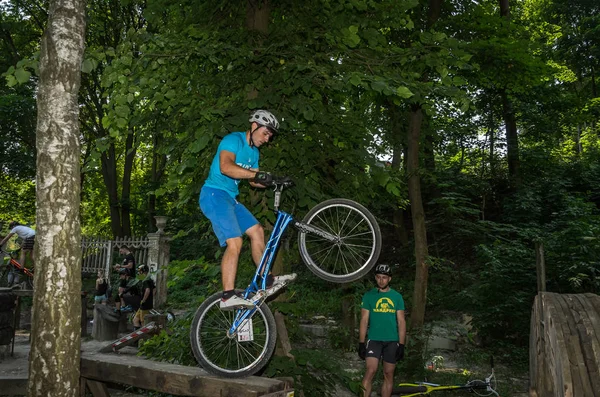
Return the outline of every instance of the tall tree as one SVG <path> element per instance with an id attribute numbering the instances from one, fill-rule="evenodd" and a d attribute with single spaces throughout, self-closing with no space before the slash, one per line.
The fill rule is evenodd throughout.
<path id="1" fill-rule="evenodd" d="M 521 181 L 520 172 L 520 167 L 519 144 L 515 110 L 507 88 L 503 87 L 500 91 L 502 101 L 503 115 L 505 123 L 507 150 L 507 158 L 509 177 L 514 187 L 515 186 L 519 186 Z M 506 24 L 510 24 L 510 7 L 509 0 L 499 0 L 500 8 L 500 16 L 504 19 Z"/>
<path id="2" fill-rule="evenodd" d="M 421 169 L 419 159 L 421 132 L 423 120 L 423 103 L 414 103 L 411 108 L 407 144 L 408 148 L 407 155 L 407 166 L 409 195 L 414 234 L 416 271 L 413 298 L 413 310 L 411 316 L 411 329 L 419 329 L 423 326 L 425 313 L 429 267 L 428 263 L 429 257 L 425 214 L 421 191 Z M 427 12 L 426 29 L 431 29 L 441 15 L 441 7 L 444 0 L 430 0 Z M 422 80 L 429 80 L 426 73 Z"/>
<path id="3" fill-rule="evenodd" d="M 79 396 L 80 339 L 81 234 L 79 215 L 80 165 L 79 120 L 78 92 L 80 84 L 85 35 L 85 0 L 51 0 L 47 27 L 42 39 L 39 72 L 37 139 L 37 224 L 35 289 L 33 305 L 32 338 L 29 371 L 28 396 Z"/>

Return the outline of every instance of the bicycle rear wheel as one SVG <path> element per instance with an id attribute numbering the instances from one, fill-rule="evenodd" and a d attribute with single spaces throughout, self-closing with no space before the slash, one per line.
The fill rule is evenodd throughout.
<path id="1" fill-rule="evenodd" d="M 363 206 L 351 200 L 345 199 L 332 199 L 323 202 L 312 208 L 304 218 L 303 222 L 337 237 L 335 241 L 331 241 L 314 233 L 306 232 L 299 233 L 299 244 L 300 254 L 307 267 L 319 277 L 328 281 L 341 283 L 354 281 L 367 274 L 377 261 L 381 250 L 381 234 L 379 226 L 374 216 Z"/>
<path id="2" fill-rule="evenodd" d="M 228 332 L 232 325 L 237 311 L 224 311 L 220 309 L 219 304 L 223 293 L 219 292 L 206 299 L 198 309 L 191 326 L 190 337 L 193 353 L 198 363 L 207 371 L 220 376 L 231 378 L 251 376 L 261 370 L 267 363 L 274 352 L 276 341 L 276 326 L 274 317 L 267 305 L 261 305 L 251 319 L 250 337 L 246 334 L 248 340 L 241 340 L 237 336 L 229 337 Z"/>

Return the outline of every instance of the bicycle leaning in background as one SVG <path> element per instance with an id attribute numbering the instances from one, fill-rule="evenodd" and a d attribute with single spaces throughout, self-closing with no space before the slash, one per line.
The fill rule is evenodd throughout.
<path id="1" fill-rule="evenodd" d="M 16 260 L 16 251 L 11 252 L 7 252 L 0 249 L 0 258 L 2 261 L 2 266 L 0 269 L 0 287 L 13 287 L 25 282 L 24 288 L 28 289 L 33 289 L 33 282 L 34 278 L 33 269 L 28 269 Z M 8 262 L 5 261 L 8 256 Z"/>
<path id="2" fill-rule="evenodd" d="M 461 390 L 476 394 L 480 396 L 500 396 L 496 390 L 496 384 L 493 361 L 493 357 L 490 358 L 491 368 L 491 374 L 483 380 L 471 380 L 462 385 L 442 385 L 425 382 L 413 383 L 403 383 L 394 387 L 392 391 L 392 396 L 405 397 L 411 397 L 424 396 L 436 391 L 456 391 Z"/>
<path id="3" fill-rule="evenodd" d="M 199 306 L 192 323 L 190 335 L 192 348 L 195 358 L 202 367 L 213 374 L 228 377 L 243 377 L 253 375 L 265 366 L 274 352 L 276 341 L 276 326 L 273 314 L 264 302 L 278 291 L 267 291 L 265 278 L 260 275 L 269 273 L 275 259 L 283 234 L 290 224 L 299 230 L 298 242 L 300 254 L 307 267 L 320 278 L 331 282 L 342 283 L 354 281 L 367 274 L 377 261 L 381 248 L 381 233 L 375 217 L 362 205 L 347 199 L 331 199 L 320 203 L 310 210 L 302 221 L 295 220 L 293 216 L 279 209 L 281 192 L 294 184 L 288 177 L 273 177 L 274 199 L 274 209 L 276 221 L 266 246 L 264 253 L 251 282 L 241 295 L 254 302 L 254 308 L 226 311 L 220 310 L 221 291 L 209 297 Z"/>

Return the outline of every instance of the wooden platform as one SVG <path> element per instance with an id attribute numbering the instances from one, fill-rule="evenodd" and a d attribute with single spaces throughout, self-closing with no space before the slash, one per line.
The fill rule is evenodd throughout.
<path id="1" fill-rule="evenodd" d="M 535 299 L 532 311 L 530 330 L 530 381 L 532 391 L 541 397 L 559 396 L 570 397 L 600 397 L 600 296 L 593 294 L 562 294 L 542 292 Z"/>
<path id="2" fill-rule="evenodd" d="M 213 397 L 217 396 L 242 397 L 250 396 L 277 397 L 290 397 L 294 394 L 289 383 L 281 380 L 259 377 L 251 377 L 239 379 L 231 379 L 215 377 L 198 367 L 190 367 L 153 361 L 137 356 L 137 348 L 125 347 L 117 353 L 102 353 L 98 352 L 107 342 L 93 341 L 83 341 L 81 355 L 81 386 L 80 395 L 85 397 L 84 390 L 91 392 L 94 397 L 109 397 L 107 383 L 128 385 L 175 395 Z M 7 357 L 0 365 L 4 369 L 0 374 L 0 395 L 26 395 L 28 376 L 27 372 L 28 364 L 29 345 L 24 337 L 21 337 L 17 346 L 15 357 Z"/>
<path id="3" fill-rule="evenodd" d="M 215 377 L 198 367 L 191 367 L 152 361 L 130 354 L 83 352 L 81 359 L 81 377 L 87 380 L 124 384 L 146 389 L 153 390 L 176 395 L 205 397 L 224 396 L 243 396 L 254 397 L 270 395 L 286 397 L 285 389 L 292 390 L 285 382 L 275 379 L 259 377 L 251 377 L 239 379 L 230 379 Z"/>

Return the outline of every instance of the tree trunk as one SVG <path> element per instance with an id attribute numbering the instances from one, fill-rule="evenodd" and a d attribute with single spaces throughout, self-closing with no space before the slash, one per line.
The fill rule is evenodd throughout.
<path id="1" fill-rule="evenodd" d="M 109 210 L 111 221 L 111 229 L 113 233 L 113 237 L 123 236 L 120 217 L 120 207 L 117 186 L 117 174 L 116 153 L 114 144 L 111 144 L 108 150 L 101 154 L 102 173 L 106 188 L 109 202 Z"/>
<path id="2" fill-rule="evenodd" d="M 247 0 L 246 24 L 247 28 L 251 31 L 256 31 L 266 35 L 268 31 L 268 25 L 270 14 L 270 9 L 269 0 Z"/>
<path id="3" fill-rule="evenodd" d="M 507 147 L 507 156 L 508 170 L 510 182 L 513 187 L 518 187 L 520 184 L 520 161 L 517 125 L 513 106 L 506 89 L 502 89 L 501 94 L 503 110 L 503 115 L 505 123 Z M 505 18 L 508 22 L 510 19 L 510 13 L 509 0 L 499 0 L 501 18 Z"/>
<path id="4" fill-rule="evenodd" d="M 500 12 L 501 16 L 506 18 L 510 18 L 510 13 L 509 0 L 499 0 Z"/>
<path id="5" fill-rule="evenodd" d="M 37 97 L 38 105 L 37 138 L 37 218 L 35 290 L 33 301 L 32 335 L 29 371 L 28 396 L 78 396 L 80 372 L 81 268 L 81 230 L 79 217 L 80 169 L 79 114 L 78 95 L 81 79 L 80 73 L 84 50 L 85 28 L 85 0 L 51 0 L 49 7 L 49 20 L 41 43 L 40 66 L 40 83 Z"/>
<path id="6" fill-rule="evenodd" d="M 419 146 L 421 127 L 423 117 L 422 113 L 422 109 L 420 105 L 413 105 L 410 118 L 408 139 L 407 169 L 409 177 L 408 184 L 415 243 L 415 252 L 416 268 L 415 283 L 413 301 L 413 310 L 411 314 L 411 329 L 422 328 L 424 321 L 428 276 L 428 249 L 424 210 L 422 200 L 421 191 L 419 159 Z"/>
<path id="7" fill-rule="evenodd" d="M 136 150 L 134 146 L 134 133 L 132 130 L 127 136 L 126 140 L 125 157 L 125 161 L 122 181 L 121 202 L 121 230 L 124 236 L 131 236 L 132 232 L 131 227 L 131 221 L 130 217 L 131 207 L 130 195 L 131 187 L 131 174 L 132 174 Z"/>
<path id="8" fill-rule="evenodd" d="M 406 136 L 402 126 L 406 119 L 402 117 L 403 112 L 401 110 L 392 100 L 387 100 L 387 107 L 389 110 L 389 116 L 391 123 L 390 130 L 392 134 L 393 147 L 392 166 L 393 170 L 399 170 L 403 167 L 405 167 L 405 162 L 403 162 L 404 149 L 404 145 L 401 143 L 403 138 L 401 137 Z M 406 211 L 402 208 L 396 207 L 393 212 L 393 221 L 395 233 L 400 245 L 404 247 L 408 245 L 408 232 L 404 220 Z"/>
<path id="9" fill-rule="evenodd" d="M 520 167 L 518 135 L 517 130 L 516 119 L 512 105 L 507 93 L 504 89 L 501 95 L 502 96 L 503 110 L 505 123 L 507 146 L 507 157 L 509 177 L 513 186 L 517 186 L 520 185 L 520 173 L 519 171 Z"/>

